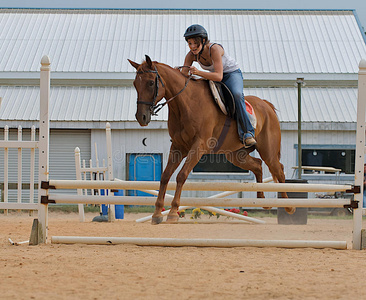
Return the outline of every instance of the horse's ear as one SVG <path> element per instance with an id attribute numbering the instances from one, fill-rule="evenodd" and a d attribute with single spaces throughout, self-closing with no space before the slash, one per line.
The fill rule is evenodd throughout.
<path id="1" fill-rule="evenodd" d="M 152 63 L 151 58 L 147 55 L 145 55 L 146 61 L 149 68 L 152 69 Z"/>
<path id="2" fill-rule="evenodd" d="M 141 65 L 137 63 L 132 61 L 129 59 L 128 58 L 129 63 L 136 69 Z"/>

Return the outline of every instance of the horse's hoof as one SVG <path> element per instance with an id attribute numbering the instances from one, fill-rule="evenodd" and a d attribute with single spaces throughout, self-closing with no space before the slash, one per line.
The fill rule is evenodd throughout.
<path id="1" fill-rule="evenodd" d="M 272 209 L 272 207 L 263 207 L 263 209 L 268 210 Z"/>
<path id="2" fill-rule="evenodd" d="M 287 213 L 291 215 L 295 213 L 296 209 L 295 207 L 286 207 L 285 210 Z"/>
<path id="3" fill-rule="evenodd" d="M 169 215 L 167 217 L 166 223 L 173 224 L 177 224 L 179 219 L 179 218 L 178 214 L 177 216 L 173 216 Z"/>
<path id="4" fill-rule="evenodd" d="M 162 216 L 160 217 L 152 217 L 152 219 L 151 224 L 153 225 L 157 225 L 163 222 L 163 218 Z"/>

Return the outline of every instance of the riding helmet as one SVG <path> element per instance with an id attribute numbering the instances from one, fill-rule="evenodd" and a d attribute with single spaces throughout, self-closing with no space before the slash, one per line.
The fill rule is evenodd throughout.
<path id="1" fill-rule="evenodd" d="M 206 29 L 202 26 L 197 24 L 193 24 L 186 29 L 184 36 L 186 40 L 193 37 L 200 37 L 206 41 L 208 40 L 208 35 Z"/>

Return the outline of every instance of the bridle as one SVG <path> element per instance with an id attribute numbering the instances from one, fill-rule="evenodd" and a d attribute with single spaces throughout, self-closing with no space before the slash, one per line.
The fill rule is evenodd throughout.
<path id="1" fill-rule="evenodd" d="M 150 102 L 137 100 L 137 104 L 142 104 L 151 106 L 150 107 L 150 112 L 153 116 L 158 114 L 158 113 L 163 107 L 174 99 L 185 90 L 191 78 L 191 76 L 189 76 L 186 82 L 184 87 L 174 96 L 167 100 L 163 103 L 155 104 L 156 102 L 157 97 L 159 93 L 159 81 L 161 82 L 163 89 L 165 86 L 161 78 L 161 77 L 156 68 L 156 66 L 154 66 L 154 70 L 150 70 L 142 71 L 144 70 L 137 71 L 137 74 L 149 73 L 153 73 L 156 74 L 155 81 L 155 90 L 153 100 Z M 178 67 L 178 69 L 185 67 L 190 67 L 188 66 L 180 66 L 182 67 Z"/>

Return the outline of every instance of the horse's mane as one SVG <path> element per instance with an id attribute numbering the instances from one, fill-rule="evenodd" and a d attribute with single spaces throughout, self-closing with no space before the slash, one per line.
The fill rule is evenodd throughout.
<path id="1" fill-rule="evenodd" d="M 174 68 L 167 64 L 156 61 L 151 62 L 156 65 L 165 67 L 169 69 L 170 69 L 186 79 L 190 76 L 186 76 L 178 69 Z M 205 79 L 203 78 L 193 76 L 189 79 L 191 80 L 196 81 L 205 81 Z M 146 65 L 147 65 L 145 60 L 144 62 L 143 60 L 143 64 L 142 62 L 141 66 Z"/>

